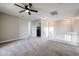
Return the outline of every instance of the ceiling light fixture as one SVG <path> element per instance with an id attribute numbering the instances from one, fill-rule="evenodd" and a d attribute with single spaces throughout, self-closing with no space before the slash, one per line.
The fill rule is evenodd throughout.
<path id="1" fill-rule="evenodd" d="M 30 11 L 28 10 L 24 11 L 28 13 Z"/>

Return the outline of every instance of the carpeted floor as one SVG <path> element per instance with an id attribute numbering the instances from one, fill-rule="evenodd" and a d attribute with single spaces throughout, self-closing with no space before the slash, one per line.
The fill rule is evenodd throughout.
<path id="1" fill-rule="evenodd" d="M 79 56 L 79 47 L 67 44 L 59 42 L 57 42 L 49 40 L 47 41 L 48 40 L 43 40 L 46 38 L 40 39 L 42 38 L 26 38 L 28 39 L 24 39 L 16 41 L 9 43 L 11 42 L 3 44 L 0 48 L 0 56 Z"/>

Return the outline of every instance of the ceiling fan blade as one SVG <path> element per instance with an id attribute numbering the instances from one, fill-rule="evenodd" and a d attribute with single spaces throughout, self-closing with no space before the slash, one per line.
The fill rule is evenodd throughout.
<path id="1" fill-rule="evenodd" d="M 39 12 L 36 10 L 31 10 L 33 9 L 29 10 L 33 12 Z"/>
<path id="2" fill-rule="evenodd" d="M 30 14 L 32 13 L 28 12 L 29 15 L 32 15 Z"/>
<path id="3" fill-rule="evenodd" d="M 17 4 L 13 4 L 21 8 L 25 9 L 25 8 Z"/>
<path id="4" fill-rule="evenodd" d="M 18 13 L 21 13 L 25 11 L 26 10 L 23 10 Z"/>

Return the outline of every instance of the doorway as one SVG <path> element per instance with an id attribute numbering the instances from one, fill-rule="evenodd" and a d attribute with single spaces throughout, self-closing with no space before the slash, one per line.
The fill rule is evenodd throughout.
<path id="1" fill-rule="evenodd" d="M 41 27 L 37 27 L 37 37 L 41 37 Z"/>

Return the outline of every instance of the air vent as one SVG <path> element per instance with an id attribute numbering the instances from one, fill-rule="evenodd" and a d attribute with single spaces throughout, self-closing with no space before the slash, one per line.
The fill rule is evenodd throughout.
<path id="1" fill-rule="evenodd" d="M 53 15 L 57 15 L 59 13 L 56 11 L 54 11 L 49 14 Z"/>

